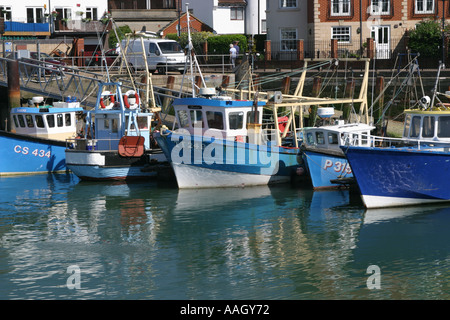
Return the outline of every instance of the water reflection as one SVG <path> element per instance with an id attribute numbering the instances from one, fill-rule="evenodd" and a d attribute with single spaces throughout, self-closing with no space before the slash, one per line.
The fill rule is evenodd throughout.
<path id="1" fill-rule="evenodd" d="M 0 297 L 6 299 L 40 298 L 139 299 L 329 299 L 392 298 L 400 291 L 402 296 L 416 296 L 414 275 L 418 264 L 422 273 L 431 270 L 442 273 L 419 275 L 420 282 L 428 283 L 435 278 L 442 287 L 444 278 L 448 276 L 446 228 L 450 209 L 446 207 L 403 210 L 366 211 L 348 190 L 315 192 L 309 189 L 290 186 L 191 190 L 182 190 L 149 182 L 122 184 L 81 182 L 72 176 L 56 175 L 48 179 L 25 177 L 0 180 L 0 192 L 5 195 L 0 202 Z M 383 290 L 373 292 L 366 288 L 366 268 L 372 264 L 379 264 L 383 273 Z M 77 265 L 81 270 L 81 290 L 67 289 L 67 267 Z M 443 295 L 443 291 L 433 285 L 435 297 Z M 400 262 L 410 268 L 398 268 Z"/>

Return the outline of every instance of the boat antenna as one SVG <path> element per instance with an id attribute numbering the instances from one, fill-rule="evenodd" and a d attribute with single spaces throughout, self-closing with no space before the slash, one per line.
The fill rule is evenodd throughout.
<path id="1" fill-rule="evenodd" d="M 186 11 L 187 26 L 188 40 L 188 48 L 190 67 L 191 78 L 192 88 L 192 97 L 196 97 L 195 89 L 196 85 L 195 85 L 193 73 L 193 65 L 194 63 L 199 73 L 203 85 L 206 89 L 206 84 L 198 63 L 194 50 L 191 37 L 190 28 L 190 20 L 189 7 L 189 3 L 185 3 Z"/>
<path id="2" fill-rule="evenodd" d="M 437 92 L 437 88 L 439 81 L 440 74 L 441 70 L 442 69 L 444 65 L 442 61 L 440 61 L 437 75 L 435 85 L 433 90 L 433 94 L 430 106 L 432 108 L 434 105 L 434 101 L 436 97 Z"/>

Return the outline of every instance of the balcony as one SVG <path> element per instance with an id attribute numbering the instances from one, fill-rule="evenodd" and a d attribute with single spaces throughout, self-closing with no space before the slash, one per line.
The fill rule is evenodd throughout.
<path id="1" fill-rule="evenodd" d="M 110 11 L 114 20 L 117 21 L 124 21 L 122 22 L 131 21 L 168 21 L 170 22 L 178 18 L 178 14 L 176 9 L 157 9 L 145 10 L 123 9 L 112 9 Z"/>
<path id="2" fill-rule="evenodd" d="M 46 36 L 50 35 L 50 28 L 49 23 L 43 22 L 45 23 L 28 23 L 16 21 L 4 21 L 5 31 L 4 36 Z"/>
<path id="3" fill-rule="evenodd" d="M 110 28 L 109 25 L 107 26 L 100 21 L 93 21 L 71 20 L 67 21 L 59 20 L 54 20 L 54 29 L 55 33 L 95 33 L 102 32 L 105 28 Z"/>

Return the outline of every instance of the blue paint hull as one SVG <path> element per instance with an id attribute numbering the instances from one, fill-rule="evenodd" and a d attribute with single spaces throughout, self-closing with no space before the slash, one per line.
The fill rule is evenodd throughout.
<path id="1" fill-rule="evenodd" d="M 354 177 L 350 166 L 347 160 L 344 156 L 339 156 L 323 153 L 304 150 L 303 153 L 303 158 L 307 166 L 307 170 L 310 176 L 314 189 L 324 189 L 341 187 L 343 184 L 333 183 L 333 181 L 340 179 L 350 179 Z"/>
<path id="2" fill-rule="evenodd" d="M 180 135 L 173 133 L 156 136 L 157 141 L 173 168 L 179 188 L 218 187 L 226 187 L 252 185 L 263 185 L 290 181 L 298 166 L 299 148 L 292 149 L 266 146 L 198 136 Z"/>
<path id="3" fill-rule="evenodd" d="M 373 208 L 388 207 L 450 201 L 450 152 L 442 148 L 428 148 L 419 150 L 415 148 L 374 148 L 352 147 L 343 147 L 362 195 L 363 202 L 367 208 Z"/>
<path id="4" fill-rule="evenodd" d="M 48 173 L 62 171 L 66 171 L 65 152 L 65 142 L 37 138 L 11 133 L 0 131 L 0 175 L 36 174 Z"/>

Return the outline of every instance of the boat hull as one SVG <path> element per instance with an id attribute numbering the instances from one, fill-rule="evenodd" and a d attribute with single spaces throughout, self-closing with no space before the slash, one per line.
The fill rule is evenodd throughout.
<path id="1" fill-rule="evenodd" d="M 162 153 L 155 155 L 145 154 L 141 157 L 134 158 L 128 157 L 121 157 L 117 151 L 86 151 L 67 149 L 66 154 L 67 167 L 77 176 L 83 180 L 91 180 L 95 181 L 108 180 L 125 180 L 146 179 L 156 177 L 158 173 L 159 165 L 167 161 Z"/>
<path id="2" fill-rule="evenodd" d="M 339 156 L 337 153 L 331 154 L 331 153 L 308 150 L 303 150 L 303 158 L 306 164 L 309 175 L 314 189 L 327 189 L 338 188 L 346 185 L 345 181 L 349 181 L 354 177 L 350 166 L 343 153 Z M 344 183 L 338 183 L 338 181 L 342 181 Z"/>
<path id="3" fill-rule="evenodd" d="M 345 147 L 347 158 L 351 166 L 365 206 L 369 208 L 395 207 L 400 206 L 450 201 L 450 190 L 448 186 L 450 167 L 450 153 L 442 148 L 438 149 L 434 148 L 418 150 L 417 148 L 377 148 Z"/>
<path id="4" fill-rule="evenodd" d="M 65 159 L 65 151 L 66 147 L 64 141 L 51 140 L 32 137 L 24 135 L 0 131 L 0 176 L 34 174 L 44 174 L 49 173 L 62 172 L 67 170 Z"/>
<path id="5" fill-rule="evenodd" d="M 240 142 L 196 136 L 186 136 L 170 133 L 169 135 L 156 135 L 156 140 L 171 164 L 175 174 L 178 186 L 180 189 L 189 188 L 233 187 L 264 185 L 290 182 L 298 166 L 299 149 L 295 148 L 291 149 L 256 145 Z"/>

